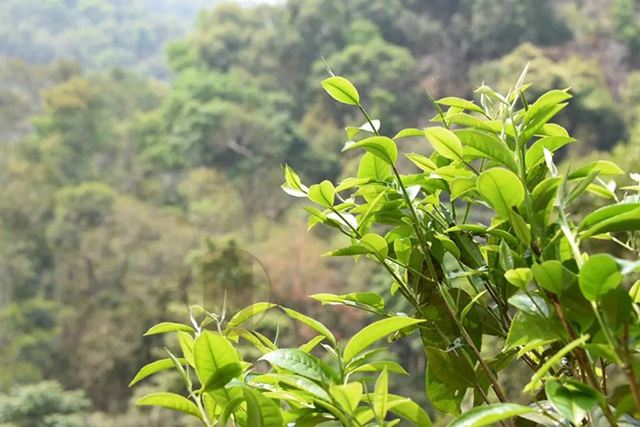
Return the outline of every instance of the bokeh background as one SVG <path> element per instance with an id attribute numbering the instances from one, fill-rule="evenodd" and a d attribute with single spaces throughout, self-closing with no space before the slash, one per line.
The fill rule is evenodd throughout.
<path id="1" fill-rule="evenodd" d="M 220 305 L 219 297 L 206 297 L 207 273 L 215 272 L 216 280 L 240 287 L 255 276 L 255 266 L 237 254 L 250 254 L 267 274 L 268 298 L 324 320 L 341 338 L 350 335 L 371 319 L 350 309 L 322 308 L 305 296 L 318 292 L 379 291 L 393 310 L 405 310 L 388 292 L 389 282 L 370 263 L 320 258 L 320 254 L 345 243 L 332 233 L 317 228 L 308 233 L 305 212 L 280 190 L 282 163 L 290 163 L 307 183 L 346 176 L 358 167 L 351 154 L 339 154 L 346 137 L 344 126 L 363 124 L 358 112 L 333 102 L 318 84 L 327 74 L 324 57 L 334 72 L 355 82 L 371 115 L 382 122 L 381 132 L 390 136 L 401 128 L 426 126 L 435 113 L 425 95 L 470 97 L 482 81 L 498 90 L 509 88 L 529 61 L 530 97 L 552 88 L 572 87 L 573 101 L 558 119 L 579 141 L 560 154 L 567 169 L 597 158 L 614 160 L 624 169 L 640 173 L 640 8 L 633 0 L 311 0 L 220 2 L 213 0 L 1 0 L 0 13 L 0 426 L 181 426 L 188 421 L 166 411 L 134 408 L 135 399 L 159 385 L 168 389 L 179 386 L 176 375 L 161 374 L 132 390 L 127 387 L 138 368 L 162 355 L 163 338 L 142 338 L 146 328 L 162 320 L 186 321 L 188 304 Z M 419 344 L 406 339 L 392 345 L 393 356 L 415 375 L 395 381 L 394 391 L 412 396 L 428 409 L 423 393 L 424 358 Z M 261 319 L 266 334 L 279 333 L 281 345 L 298 345 L 313 334 L 275 314 Z M 427 153 L 426 140 L 403 148 Z M 599 200 L 586 198 L 580 209 L 592 210 Z"/>

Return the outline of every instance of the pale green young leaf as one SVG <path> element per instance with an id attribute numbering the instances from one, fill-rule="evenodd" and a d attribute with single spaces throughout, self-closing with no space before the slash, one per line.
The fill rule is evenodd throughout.
<path id="1" fill-rule="evenodd" d="M 467 110 L 484 114 L 484 110 L 480 106 L 476 105 L 473 101 L 470 101 L 463 99 L 455 97 L 445 97 L 435 102 L 441 105 L 456 107 L 463 110 Z"/>
<path id="2" fill-rule="evenodd" d="M 250 388 L 244 387 L 243 391 L 246 402 L 247 425 L 253 427 L 271 427 L 285 425 L 282 416 L 282 409 L 272 400 L 264 396 L 259 392 Z"/>
<path id="3" fill-rule="evenodd" d="M 390 373 L 396 373 L 405 375 L 409 375 L 407 371 L 403 367 L 397 363 L 392 361 L 379 361 L 363 364 L 350 371 L 354 373 L 375 372 L 380 372 L 385 369 Z"/>
<path id="4" fill-rule="evenodd" d="M 546 382 L 545 388 L 546 396 L 558 413 L 575 425 L 580 425 L 586 416 L 588 411 L 598 404 L 597 392 L 590 387 L 578 382 L 568 382 L 566 386 L 555 380 L 551 380 Z"/>
<path id="5" fill-rule="evenodd" d="M 388 407 L 388 374 L 386 368 L 380 373 L 377 379 L 374 387 L 373 406 L 374 411 L 380 421 L 386 418 Z"/>
<path id="6" fill-rule="evenodd" d="M 408 137 L 422 137 L 424 136 L 424 132 L 422 130 L 413 128 L 408 128 L 402 130 L 396 134 L 393 138 L 395 140 Z"/>
<path id="7" fill-rule="evenodd" d="M 386 181 L 392 177 L 390 164 L 371 153 L 367 151 L 361 159 L 358 171 L 358 179 L 369 179 L 377 181 Z"/>
<path id="8" fill-rule="evenodd" d="M 196 339 L 194 345 L 194 355 L 195 369 L 201 384 L 207 384 L 215 373 L 225 365 L 239 362 L 238 355 L 230 342 L 224 337 L 216 333 L 208 331 L 204 331 Z"/>
<path id="9" fill-rule="evenodd" d="M 396 144 L 392 139 L 382 136 L 374 136 L 355 143 L 349 144 L 344 147 L 343 151 L 351 150 L 357 148 L 361 148 L 374 155 L 388 164 L 393 165 L 397 160 L 398 153 Z"/>
<path id="10" fill-rule="evenodd" d="M 265 302 L 260 302 L 251 305 L 243 309 L 237 313 L 230 319 L 226 329 L 230 329 L 238 326 L 257 315 L 263 313 L 271 308 L 276 306 L 276 304 Z"/>
<path id="11" fill-rule="evenodd" d="M 567 178 L 571 180 L 575 179 L 584 178 L 591 174 L 591 173 L 596 172 L 601 176 L 606 175 L 623 175 L 625 172 L 612 162 L 604 160 L 599 160 L 594 162 L 593 162 L 586 165 L 569 174 Z"/>
<path id="12" fill-rule="evenodd" d="M 524 188 L 518 176 L 506 169 L 498 168 L 492 168 L 481 173 L 477 181 L 477 187 L 478 191 L 485 200 L 503 219 L 510 219 L 513 207 L 521 204 L 524 200 Z"/>
<path id="13" fill-rule="evenodd" d="M 335 199 L 335 189 L 333 185 L 330 181 L 326 180 L 319 184 L 315 184 L 309 187 L 308 194 L 309 199 L 318 204 L 325 207 L 329 208 L 333 207 Z"/>
<path id="14" fill-rule="evenodd" d="M 424 132 L 432 147 L 441 155 L 452 160 L 463 161 L 463 153 L 462 144 L 458 137 L 451 131 L 445 128 L 439 127 L 432 127 L 430 128 L 425 128 Z"/>
<path id="15" fill-rule="evenodd" d="M 281 307 L 289 317 L 299 321 L 304 324 L 310 327 L 320 334 L 325 337 L 335 346 L 336 342 L 335 336 L 333 334 L 325 325 L 318 321 L 310 317 L 289 308 Z"/>
<path id="16" fill-rule="evenodd" d="M 518 168 L 513 152 L 509 149 L 505 143 L 494 134 L 472 129 L 463 129 L 454 132 L 456 135 L 466 147 L 463 151 L 467 154 L 467 147 L 473 150 L 468 152 L 476 157 L 487 158 L 507 167 L 512 171 L 517 172 Z"/>
<path id="17" fill-rule="evenodd" d="M 512 269 L 505 272 L 504 276 L 508 282 L 521 289 L 525 289 L 532 279 L 533 275 L 529 268 L 515 268 L 517 269 Z"/>
<path id="18" fill-rule="evenodd" d="M 329 95 L 336 100 L 342 103 L 352 105 L 358 105 L 360 100 L 358 92 L 354 85 L 350 81 L 343 77 L 337 76 L 333 76 L 321 82 L 322 86 Z"/>
<path id="19" fill-rule="evenodd" d="M 143 379 L 163 370 L 174 368 L 174 361 L 169 358 L 152 362 L 144 366 L 136 375 L 134 379 L 130 382 L 129 387 L 133 386 L 135 384 Z M 182 364 L 186 364 L 186 360 L 184 358 L 180 358 L 176 359 Z"/>
<path id="20" fill-rule="evenodd" d="M 140 399 L 136 403 L 137 406 L 158 406 L 185 413 L 196 417 L 202 420 L 202 415 L 195 403 L 184 397 L 174 393 L 162 392 L 148 395 Z"/>
<path id="21" fill-rule="evenodd" d="M 522 415 L 534 412 L 533 408 L 513 403 L 498 403 L 474 408 L 466 412 L 459 416 L 450 423 L 448 427 L 481 427 L 495 424 L 500 421 L 516 417 Z"/>
<path id="22" fill-rule="evenodd" d="M 315 357 L 302 351 L 294 349 L 280 349 L 262 356 L 260 360 L 265 360 L 275 367 L 286 369 L 292 372 L 307 378 L 318 381 L 325 381 L 331 376 L 322 363 Z"/>
<path id="23" fill-rule="evenodd" d="M 347 363 L 360 353 L 366 349 L 375 342 L 399 330 L 425 321 L 424 320 L 400 316 L 396 316 L 375 322 L 367 326 L 353 336 L 347 344 L 344 350 L 344 359 Z"/>
<path id="24" fill-rule="evenodd" d="M 343 385 L 330 384 L 330 393 L 337 403 L 346 411 L 351 414 L 353 414 L 358 406 L 363 395 L 363 385 L 359 382 L 354 382 Z"/>
<path id="25" fill-rule="evenodd" d="M 330 396 L 321 386 L 310 380 L 299 375 L 289 374 L 266 374 L 252 377 L 250 381 L 255 384 L 283 384 L 308 393 L 315 397 L 326 401 L 330 401 Z"/>
<path id="26" fill-rule="evenodd" d="M 373 233 L 369 233 L 364 236 L 360 239 L 360 246 L 366 248 L 371 253 L 375 255 L 380 259 L 386 258 L 388 251 L 388 246 L 386 240 L 381 236 Z"/>
<path id="27" fill-rule="evenodd" d="M 433 161 L 426 157 L 420 154 L 410 153 L 405 156 L 414 163 L 417 167 L 426 172 L 432 172 L 438 168 L 438 167 Z"/>
<path id="28" fill-rule="evenodd" d="M 147 336 L 159 334 L 182 331 L 187 332 L 194 333 L 195 329 L 190 326 L 182 324 L 170 322 L 164 322 L 156 325 L 150 328 L 143 336 Z"/>
<path id="29" fill-rule="evenodd" d="M 577 338 L 559 350 L 540 367 L 532 377 L 531 381 L 524 388 L 523 392 L 533 391 L 541 385 L 541 380 L 555 364 L 560 363 L 563 357 L 564 357 L 574 349 L 585 343 L 590 337 L 588 334 Z"/>

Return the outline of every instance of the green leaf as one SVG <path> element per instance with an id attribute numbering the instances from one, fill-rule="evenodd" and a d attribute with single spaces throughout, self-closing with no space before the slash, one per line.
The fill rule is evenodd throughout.
<path id="1" fill-rule="evenodd" d="M 297 173 L 286 164 L 285 164 L 284 168 L 285 178 L 285 184 L 282 185 L 282 189 L 287 193 L 295 197 L 307 197 L 308 188 L 302 184 L 300 179 Z"/>
<path id="2" fill-rule="evenodd" d="M 374 136 L 355 143 L 346 145 L 343 149 L 343 151 L 351 150 L 357 148 L 362 148 L 379 158 L 388 164 L 393 165 L 397 160 L 398 153 L 396 144 L 393 140 L 387 137 L 379 136 Z"/>
<path id="3" fill-rule="evenodd" d="M 152 362 L 146 365 L 142 368 L 140 370 L 132 381 L 130 382 L 129 387 L 133 386 L 135 384 L 145 378 L 153 374 L 166 369 L 174 368 L 174 363 L 172 359 L 168 358 Z M 186 360 L 184 358 L 180 358 L 176 359 L 182 364 L 186 364 Z"/>
<path id="4" fill-rule="evenodd" d="M 626 231 L 633 231 L 640 230 L 640 207 L 636 203 L 631 204 L 621 204 L 609 206 L 595 211 L 586 217 L 580 225 L 579 229 L 587 229 L 580 234 L 581 239 L 586 239 L 592 236 L 609 232 Z"/>
<path id="5" fill-rule="evenodd" d="M 227 328 L 228 329 L 236 327 L 253 317 L 277 305 L 276 304 L 265 302 L 259 302 L 245 308 L 240 311 L 233 316 L 229 321 Z"/>
<path id="6" fill-rule="evenodd" d="M 358 292 L 339 296 L 337 295 L 324 293 L 312 295 L 310 297 L 325 304 L 340 304 L 353 307 L 369 307 L 380 313 L 383 313 L 385 305 L 384 300 L 380 295 L 369 292 Z"/>
<path id="7" fill-rule="evenodd" d="M 409 375 L 403 367 L 397 363 L 392 361 L 380 361 L 368 363 L 360 366 L 350 371 L 354 373 L 373 372 L 380 372 L 385 369 L 390 373 L 396 373 L 405 375 Z"/>
<path id="8" fill-rule="evenodd" d="M 397 395 L 390 394 L 388 395 L 389 407 L 389 411 L 405 419 L 419 427 L 432 427 L 432 422 L 427 413 L 418 405 L 414 402 Z"/>
<path id="9" fill-rule="evenodd" d="M 431 145 L 440 155 L 453 160 L 464 161 L 463 156 L 463 151 L 461 142 L 457 136 L 450 130 L 440 127 L 433 127 L 431 128 L 425 128 L 424 132 Z"/>
<path id="10" fill-rule="evenodd" d="M 161 393 L 156 393 L 148 395 L 140 399 L 136 403 L 136 405 L 143 406 L 158 406 L 170 409 L 192 415 L 202 420 L 202 416 L 195 403 L 180 395 L 173 393 L 163 392 Z"/>
<path id="11" fill-rule="evenodd" d="M 274 403 L 274 401 L 262 395 L 262 394 L 255 390 L 245 387 L 243 390 L 245 399 L 247 404 L 247 425 L 253 427 L 265 427 L 284 426 L 284 421 L 282 415 L 282 409 Z"/>
<path id="12" fill-rule="evenodd" d="M 514 317 L 505 343 L 505 351 L 510 350 L 536 340 L 544 340 L 557 339 L 558 337 L 548 323 L 532 316 L 527 315 L 519 311 Z"/>
<path id="13" fill-rule="evenodd" d="M 475 373 L 473 367 L 464 356 L 450 352 L 446 352 L 440 349 L 433 347 L 426 347 L 425 350 L 428 357 L 428 364 L 434 375 L 453 388 L 463 389 L 475 386 Z"/>
<path id="14" fill-rule="evenodd" d="M 329 95 L 336 100 L 342 103 L 352 105 L 358 105 L 360 100 L 358 92 L 354 85 L 350 81 L 345 78 L 337 76 L 333 76 L 321 82 L 322 86 Z"/>
<path id="15" fill-rule="evenodd" d="M 556 260 L 549 260 L 551 261 L 546 261 L 541 264 L 534 264 L 532 267 L 532 272 L 535 279 L 539 286 L 546 290 L 556 294 L 562 294 L 563 284 L 565 280 L 565 275 L 564 268 L 561 262 Z"/>
<path id="16" fill-rule="evenodd" d="M 568 179 L 572 180 L 575 179 L 584 178 L 591 174 L 591 173 L 596 172 L 600 175 L 623 175 L 625 172 L 612 162 L 604 160 L 599 160 L 584 166 L 573 172 L 568 175 Z"/>
<path id="17" fill-rule="evenodd" d="M 455 132 L 460 141 L 473 150 L 464 150 L 465 154 L 470 154 L 479 157 L 483 157 L 497 162 L 516 172 L 519 170 L 512 151 L 507 146 L 507 145 L 494 134 L 472 129 L 463 129 Z"/>
<path id="18" fill-rule="evenodd" d="M 517 268 L 506 271 L 504 275 L 507 281 L 517 287 L 524 290 L 533 277 L 532 271 L 528 268 Z"/>
<path id="19" fill-rule="evenodd" d="M 562 416 L 576 425 L 580 425 L 587 414 L 588 411 L 598 404 L 597 392 L 587 385 L 573 381 L 564 386 L 558 381 L 554 380 L 546 381 L 545 390 L 548 399 L 552 405 L 558 412 Z"/>
<path id="20" fill-rule="evenodd" d="M 369 250 L 369 252 L 376 255 L 380 259 L 385 259 L 388 253 L 388 246 L 386 241 L 383 237 L 373 233 L 369 233 L 364 236 L 360 239 L 360 246 L 364 247 Z"/>
<path id="21" fill-rule="evenodd" d="M 456 177 L 449 183 L 451 191 L 451 200 L 455 200 L 459 198 L 476 189 L 476 184 L 477 180 L 476 177 Z"/>
<path id="22" fill-rule="evenodd" d="M 319 184 L 315 184 L 309 187 L 308 194 L 309 199 L 322 206 L 330 208 L 333 207 L 335 198 L 335 189 L 333 185 L 330 181 L 326 180 Z"/>
<path id="23" fill-rule="evenodd" d="M 230 416 L 240 408 L 241 404 L 245 400 L 241 397 L 236 397 L 231 400 L 227 402 L 222 413 L 220 417 L 220 426 L 227 426 Z"/>
<path id="24" fill-rule="evenodd" d="M 424 135 L 424 131 L 419 129 L 412 128 L 408 128 L 402 130 L 396 134 L 393 138 L 394 140 L 409 137 L 423 137 Z"/>
<path id="25" fill-rule="evenodd" d="M 358 127 L 351 127 L 353 126 L 346 127 L 346 129 L 349 140 L 352 140 L 354 137 L 362 132 L 374 133 L 380 129 L 380 120 L 372 120 L 371 124 L 368 122 Z M 373 123 L 373 127 L 371 126 Z"/>
<path id="26" fill-rule="evenodd" d="M 285 369 L 302 376 L 314 380 L 324 382 L 330 377 L 330 373 L 326 371 L 323 365 L 317 358 L 300 350 L 290 349 L 279 349 L 262 356 L 259 360 L 265 360 L 274 366 Z"/>
<path id="27" fill-rule="evenodd" d="M 523 291 L 514 294 L 508 299 L 508 303 L 525 313 L 531 315 L 535 315 L 547 318 L 551 315 L 551 311 L 547 303 L 539 294 Z"/>
<path id="28" fill-rule="evenodd" d="M 530 407 L 512 403 L 501 403 L 478 407 L 472 409 L 457 417 L 448 427 L 480 427 L 494 424 L 500 421 L 522 415 L 534 412 Z"/>
<path id="29" fill-rule="evenodd" d="M 209 379 L 206 384 L 203 385 L 202 389 L 207 391 L 216 390 L 221 388 L 225 386 L 233 379 L 240 376 L 243 372 L 243 368 L 241 364 L 236 362 L 224 365 L 219 369 L 217 369 L 213 375 Z"/>
<path id="30" fill-rule="evenodd" d="M 194 339 L 192 335 L 186 332 L 178 331 L 178 341 L 183 354 L 186 360 L 190 366 L 195 366 L 194 358 L 193 355 L 193 351 Z"/>
<path id="31" fill-rule="evenodd" d="M 303 314 L 289 308 L 281 307 L 286 313 L 290 317 L 297 320 L 310 327 L 328 339 L 335 347 L 336 341 L 335 337 L 331 331 L 324 325 L 320 322 Z"/>
<path id="32" fill-rule="evenodd" d="M 363 385 L 359 382 L 354 382 L 344 385 L 340 385 L 330 384 L 330 392 L 332 396 L 339 405 L 350 414 L 354 413 L 359 404 L 363 394 Z"/>
<path id="33" fill-rule="evenodd" d="M 633 303 L 640 303 L 640 280 L 637 280 L 632 286 L 629 292 L 631 298 Z"/>
<path id="34" fill-rule="evenodd" d="M 210 381 L 212 376 L 220 369 L 226 365 L 239 362 L 237 353 L 230 342 L 225 338 L 219 334 L 208 331 L 204 331 L 196 339 L 194 345 L 194 353 L 195 369 L 201 384 L 206 384 Z"/>
<path id="35" fill-rule="evenodd" d="M 400 316 L 396 316 L 375 322 L 367 326 L 353 336 L 347 344 L 344 350 L 344 359 L 346 363 L 350 362 L 354 357 L 378 340 L 395 332 L 402 329 L 425 321 L 424 320 Z"/>
<path id="36" fill-rule="evenodd" d="M 433 161 L 423 155 L 411 153 L 405 156 L 414 163 L 417 167 L 426 172 L 432 172 L 437 169 L 437 165 Z"/>
<path id="37" fill-rule="evenodd" d="M 614 258 L 607 254 L 596 254 L 589 258 L 585 263 L 579 274 L 579 286 L 585 298 L 590 301 L 597 301 L 600 296 L 619 286 L 623 278 L 618 265 Z"/>
<path id="38" fill-rule="evenodd" d="M 528 172 L 536 166 L 544 161 L 544 150 L 545 148 L 551 152 L 555 152 L 566 144 L 576 141 L 575 139 L 567 136 L 548 136 L 540 139 L 531 145 L 531 147 L 527 150 L 525 160 L 527 171 Z"/>
<path id="39" fill-rule="evenodd" d="M 170 322 L 163 322 L 152 327 L 143 335 L 146 336 L 157 334 L 161 334 L 165 333 L 182 331 L 187 332 L 193 333 L 196 331 L 192 327 L 182 324 Z"/>
<path id="40" fill-rule="evenodd" d="M 298 349 L 306 353 L 310 353 L 313 349 L 317 347 L 317 345 L 321 343 L 327 337 L 320 335 L 318 335 L 310 340 L 306 343 L 298 347 Z"/>
<path id="41" fill-rule="evenodd" d="M 314 382 L 302 376 L 289 374 L 265 374 L 257 376 L 251 378 L 251 383 L 260 384 L 260 383 L 271 384 L 278 384 L 280 383 L 308 393 L 315 397 L 327 401 L 331 401 L 330 397 L 322 387 Z"/>
<path id="42" fill-rule="evenodd" d="M 470 101 L 463 99 L 455 97 L 446 97 L 437 101 L 438 104 L 454 107 L 464 110 L 467 110 L 484 114 L 484 110 L 480 106 L 476 105 L 473 101 Z"/>
<path id="43" fill-rule="evenodd" d="M 516 174 L 506 169 L 498 168 L 492 168 L 481 173 L 477 181 L 477 187 L 478 191 L 481 195 L 498 214 L 500 216 L 505 219 L 510 219 L 513 212 L 512 207 L 517 206 L 523 202 L 525 193 L 522 183 Z"/>
<path id="44" fill-rule="evenodd" d="M 563 357 L 577 347 L 578 347 L 585 343 L 590 337 L 588 334 L 577 338 L 566 345 L 545 362 L 536 372 L 529 383 L 525 387 L 523 391 L 526 392 L 535 390 L 540 385 L 540 381 L 554 364 L 559 363 Z"/>
<path id="45" fill-rule="evenodd" d="M 455 388 L 450 386 L 435 375 L 434 368 L 427 365 L 425 376 L 425 389 L 430 403 L 437 409 L 443 412 L 455 415 L 460 414 L 460 406 L 465 394 L 466 387 L 460 388 Z"/>
<path id="46" fill-rule="evenodd" d="M 383 420 L 386 418 L 388 407 L 387 408 L 388 390 L 388 374 L 385 368 L 380 374 L 375 384 L 373 400 L 373 409 L 379 420 Z"/>
<path id="47" fill-rule="evenodd" d="M 363 179 L 371 179 L 377 181 L 385 181 L 392 177 L 390 165 L 388 163 L 369 152 L 365 153 L 360 162 L 358 172 L 358 178 Z"/>
<path id="48" fill-rule="evenodd" d="M 536 102 L 530 106 L 525 115 L 522 122 L 525 130 L 522 134 L 522 138 L 526 141 L 532 136 L 557 113 L 564 108 L 567 104 L 563 102 L 571 98 L 570 94 L 563 90 L 553 90 L 544 94 L 536 100 Z"/>

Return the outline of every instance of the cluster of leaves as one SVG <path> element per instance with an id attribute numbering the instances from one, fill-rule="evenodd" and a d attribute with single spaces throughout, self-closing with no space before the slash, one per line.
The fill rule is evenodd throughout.
<path id="1" fill-rule="evenodd" d="M 292 309 L 280 307 L 289 317 L 306 325 L 319 334 L 308 342 L 297 348 L 277 348 L 277 337 L 273 341 L 255 329 L 246 326 L 277 305 L 263 302 L 246 307 L 225 322 L 224 310 L 221 315 L 210 313 L 198 306 L 193 306 L 190 311 L 191 325 L 176 323 L 161 323 L 151 328 L 145 335 L 177 333 L 181 353 L 178 357 L 166 348 L 169 357 L 144 366 L 132 381 L 132 385 L 162 370 L 175 369 L 180 376 L 188 393 L 188 397 L 170 392 L 153 393 L 138 400 L 137 404 L 164 407 L 194 416 L 207 426 L 280 426 L 294 422 L 298 425 L 313 426 L 392 426 L 404 419 L 418 426 L 431 426 L 431 421 L 427 413 L 411 400 L 389 393 L 389 374 L 408 374 L 397 362 L 376 359 L 382 348 L 371 349 L 372 344 L 389 335 L 413 326 L 424 321 L 404 316 L 389 317 L 371 324 L 353 336 L 342 348 L 331 331 L 322 323 Z M 356 304 L 360 301 L 373 302 L 383 310 L 384 304 L 378 295 L 362 293 L 343 296 L 316 295 L 317 299 L 323 301 L 348 300 Z M 239 344 L 241 339 L 263 355 L 253 363 L 244 360 Z M 319 347 L 323 347 L 327 362 L 311 353 Z M 215 331 L 206 329 L 207 325 L 216 326 Z M 384 421 L 394 416 L 394 421 Z"/>
<path id="2" fill-rule="evenodd" d="M 459 420 L 492 415 L 493 422 L 518 415 L 544 423 L 593 423 L 601 415 L 613 426 L 623 414 L 640 414 L 640 396 L 637 379 L 640 368 L 636 355 L 640 338 L 638 296 L 640 281 L 631 286 L 632 278 L 640 271 L 638 235 L 640 228 L 640 203 L 637 186 L 622 187 L 619 194 L 601 177 L 625 174 L 610 161 L 596 161 L 563 175 L 553 163 L 553 152 L 574 141 L 561 126 L 548 122 L 565 107 L 571 96 L 567 90 L 550 90 L 531 103 L 527 98 L 526 69 L 513 89 L 504 96 L 484 85 L 479 88 L 480 104 L 454 97 L 432 100 L 439 114 L 432 120 L 440 125 L 422 129 L 404 129 L 392 138 L 379 134 L 380 122 L 370 118 L 360 102 L 358 90 L 345 78 L 333 76 L 323 82 L 323 87 L 336 101 L 357 107 L 368 121 L 364 126 L 346 128 L 349 139 L 342 151 L 364 150 L 357 176 L 346 178 L 337 185 L 327 181 L 306 187 L 292 169 L 286 165 L 284 191 L 294 196 L 307 198 L 321 208 L 307 207 L 310 228 L 320 223 L 338 230 L 351 239 L 351 245 L 326 254 L 330 256 L 364 256 L 380 264 L 392 278 L 391 293 L 402 296 L 412 305 L 427 356 L 426 391 L 432 405 L 445 412 L 459 415 L 464 394 L 471 389 L 475 409 L 460 416 Z M 512 406 L 498 381 L 501 371 L 514 363 L 524 363 L 532 369 L 531 381 L 522 388 L 535 401 L 532 407 Z M 398 169 L 398 144 L 408 137 L 426 138 L 434 151 L 429 157 L 415 152 L 405 155 L 421 172 L 402 175 Z M 607 205 L 582 218 L 572 218 L 572 204 L 587 191 L 606 199 Z M 607 239 L 625 249 L 625 260 L 606 253 L 587 254 L 580 245 L 591 239 Z M 488 356 L 483 348 L 484 336 L 492 336 L 504 343 L 501 353 Z M 493 216 L 486 225 L 472 222 L 470 212 L 490 212 Z M 608 376 L 622 375 L 627 382 L 615 388 Z M 498 406 L 484 406 L 495 399 L 500 400 Z"/>

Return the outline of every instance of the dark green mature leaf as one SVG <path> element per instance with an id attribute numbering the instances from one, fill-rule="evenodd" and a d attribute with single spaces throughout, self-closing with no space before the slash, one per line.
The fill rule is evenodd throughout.
<path id="1" fill-rule="evenodd" d="M 319 361 L 319 359 L 300 350 L 294 349 L 281 349 L 266 354 L 259 360 L 265 360 L 274 366 L 285 369 L 302 376 L 310 379 L 323 382 L 328 380 L 333 375 L 325 369 L 324 364 Z"/>
<path id="2" fill-rule="evenodd" d="M 347 363 L 353 359 L 358 354 L 366 349 L 375 342 L 399 330 L 425 321 L 424 320 L 400 316 L 396 316 L 375 322 L 367 326 L 353 336 L 347 344 L 344 350 L 344 359 Z"/>
<path id="3" fill-rule="evenodd" d="M 208 331 L 204 331 L 196 339 L 194 345 L 194 359 L 196 372 L 202 385 L 207 384 L 215 373 L 226 365 L 239 362 L 237 353 L 230 342 L 224 337 L 216 333 Z"/>
<path id="4" fill-rule="evenodd" d="M 225 386 L 233 379 L 239 377 L 243 371 L 243 367 L 240 363 L 236 362 L 234 363 L 230 363 L 223 366 L 214 373 L 209 379 L 206 384 L 203 385 L 202 389 L 207 391 L 216 390 L 221 388 Z"/>
<path id="5" fill-rule="evenodd" d="M 359 100 L 360 100 L 358 92 L 354 85 L 348 80 L 346 78 L 338 76 L 333 76 L 321 82 L 322 86 L 328 94 L 336 100 L 344 104 L 355 105 L 359 104 Z"/>
<path id="6" fill-rule="evenodd" d="M 519 170 L 512 151 L 507 146 L 507 145 L 494 134 L 472 129 L 463 129 L 463 130 L 454 131 L 462 143 L 474 150 L 467 152 L 470 154 L 479 157 L 483 157 L 495 161 L 500 164 L 505 166 L 516 173 Z M 467 153 L 466 148 L 463 152 Z"/>
<path id="7" fill-rule="evenodd" d="M 427 365 L 425 376 L 425 389 L 430 403 L 437 409 L 446 413 L 456 415 L 460 414 L 460 406 L 465 394 L 466 387 L 460 388 L 455 388 L 450 386 L 435 375 L 434 369 Z"/>
<path id="8" fill-rule="evenodd" d="M 170 409 L 192 415 L 202 420 L 202 416 L 198 408 L 195 403 L 184 397 L 174 393 L 162 392 L 148 395 L 140 399 L 136 403 L 136 405 L 143 406 L 158 406 Z"/>
<path id="9" fill-rule="evenodd" d="M 587 300 L 592 301 L 597 301 L 599 297 L 620 285 L 623 277 L 620 271 L 618 264 L 613 257 L 607 254 L 597 254 L 589 258 L 585 263 L 579 274 L 579 283 L 581 291 Z"/>
<path id="10" fill-rule="evenodd" d="M 397 160 L 398 153 L 396 144 L 392 139 L 382 136 L 374 136 L 355 143 L 349 144 L 344 147 L 343 152 L 357 148 L 362 148 L 384 161 L 389 165 L 393 165 Z"/>
<path id="11" fill-rule="evenodd" d="M 541 264 L 534 264 L 532 267 L 532 271 L 535 279 L 539 286 L 553 293 L 558 294 L 562 294 L 563 285 L 565 278 L 564 268 L 561 262 L 554 260 L 546 261 Z"/>
<path id="12" fill-rule="evenodd" d="M 284 426 L 284 421 L 282 415 L 282 409 L 278 406 L 270 399 L 264 396 L 260 393 L 246 386 L 243 390 L 244 395 L 247 405 L 247 425 L 254 427 L 267 427 Z"/>
<path id="13" fill-rule="evenodd" d="M 439 127 L 434 127 L 430 128 L 425 128 L 424 132 L 427 138 L 435 150 L 441 155 L 452 160 L 463 161 L 463 153 L 462 144 L 458 137 L 451 131 L 445 128 Z"/>
<path id="14" fill-rule="evenodd" d="M 320 322 L 305 315 L 289 308 L 281 307 L 285 311 L 288 316 L 301 322 L 310 327 L 325 337 L 334 345 L 336 344 L 336 339 L 332 332 L 324 325 Z"/>
<path id="15" fill-rule="evenodd" d="M 535 412 L 530 407 L 512 403 L 500 403 L 474 408 L 457 417 L 448 427 L 480 427 L 494 424 L 500 421 L 522 415 Z"/>
<path id="16" fill-rule="evenodd" d="M 559 338 L 551 326 L 545 321 L 537 317 L 527 315 L 519 311 L 514 317 L 505 344 L 505 350 L 509 350 L 536 340 L 545 340 Z"/>
<path id="17" fill-rule="evenodd" d="M 173 359 L 168 358 L 152 362 L 146 365 L 142 368 L 140 370 L 132 381 L 130 382 L 129 387 L 133 386 L 135 384 L 145 378 L 157 372 L 175 367 Z M 184 358 L 178 358 L 179 363 L 183 365 L 187 362 Z"/>
<path id="18" fill-rule="evenodd" d="M 440 349 L 433 347 L 426 347 L 425 349 L 428 359 L 429 366 L 435 376 L 453 388 L 462 389 L 475 386 L 475 373 L 473 367 L 465 357 L 451 352 L 446 352 Z"/>
<path id="19" fill-rule="evenodd" d="M 553 406 L 562 416 L 576 425 L 579 425 L 585 417 L 588 411 L 598 404 L 597 392 L 592 388 L 584 384 L 574 381 L 568 382 L 564 385 L 558 381 L 554 380 L 546 381 L 545 389 L 547 397 Z"/>

